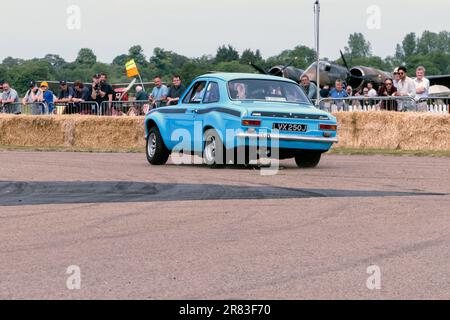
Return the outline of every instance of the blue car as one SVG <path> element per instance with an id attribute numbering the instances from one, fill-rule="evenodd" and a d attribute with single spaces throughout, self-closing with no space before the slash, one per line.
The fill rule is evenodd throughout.
<path id="1" fill-rule="evenodd" d="M 247 164 L 251 161 L 265 157 L 281 159 L 295 158 L 298 167 L 313 167 L 317 166 L 323 153 L 328 151 L 337 140 L 337 125 L 336 118 L 330 114 L 315 108 L 296 82 L 283 78 L 265 75 L 232 73 L 214 73 L 197 77 L 185 91 L 177 105 L 158 108 L 149 112 L 145 119 L 145 129 L 147 144 L 146 150 L 148 162 L 153 165 L 162 165 L 166 163 L 170 155 L 201 155 L 206 165 L 219 166 L 232 163 Z"/>

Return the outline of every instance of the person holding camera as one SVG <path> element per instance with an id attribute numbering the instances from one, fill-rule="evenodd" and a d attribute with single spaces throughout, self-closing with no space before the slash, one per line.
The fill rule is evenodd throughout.
<path id="1" fill-rule="evenodd" d="M 107 82 L 107 77 L 104 73 L 102 74 L 97 74 L 93 76 L 92 90 L 91 94 L 91 98 L 98 103 L 99 107 L 100 115 L 104 115 L 107 109 L 109 109 L 104 102 L 112 103 L 113 97 L 113 91 L 111 86 Z"/>

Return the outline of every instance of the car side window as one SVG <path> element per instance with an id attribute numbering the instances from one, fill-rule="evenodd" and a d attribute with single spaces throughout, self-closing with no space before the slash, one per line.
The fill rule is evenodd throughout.
<path id="1" fill-rule="evenodd" d="M 199 81 L 194 84 L 189 92 L 186 96 L 183 101 L 183 103 L 197 103 L 197 104 L 201 103 L 205 94 L 206 88 L 206 81 Z"/>
<path id="2" fill-rule="evenodd" d="M 220 98 L 219 88 L 218 83 L 214 82 L 210 82 L 207 87 L 203 103 L 207 104 L 208 103 L 214 103 L 219 102 Z"/>

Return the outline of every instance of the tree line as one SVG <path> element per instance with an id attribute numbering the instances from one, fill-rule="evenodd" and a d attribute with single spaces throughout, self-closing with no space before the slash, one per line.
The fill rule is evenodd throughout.
<path id="1" fill-rule="evenodd" d="M 172 74 L 180 74 L 186 84 L 201 74 L 213 71 L 236 72 L 256 72 L 248 63 L 252 62 L 266 69 L 276 65 L 284 65 L 292 61 L 292 66 L 304 69 L 315 61 L 315 50 L 303 45 L 299 45 L 292 49 L 285 50 L 275 56 L 264 59 L 261 54 L 260 50 L 245 49 L 241 54 L 232 45 L 224 45 L 219 47 L 215 55 L 204 55 L 200 57 L 190 58 L 162 48 L 155 48 L 151 56 L 147 57 L 139 44 L 129 48 L 128 53 L 115 57 L 111 63 L 100 62 L 93 51 L 88 48 L 82 48 L 79 52 L 75 61 L 69 62 L 56 54 L 48 54 L 44 57 L 26 60 L 10 57 L 5 58 L 0 65 L 0 80 L 8 81 L 16 90 L 22 94 L 27 90 L 29 80 L 63 80 L 73 81 L 78 80 L 90 82 L 92 74 L 104 72 L 108 74 L 110 83 L 128 82 L 125 71 L 125 63 L 131 59 L 135 60 L 144 81 L 150 81 L 155 75 L 161 75 L 164 81 L 170 82 Z M 405 36 L 402 42 L 396 45 L 394 54 L 384 58 L 372 54 L 372 46 L 361 33 L 354 33 L 349 36 L 347 45 L 344 49 L 344 55 L 350 66 L 363 65 L 388 71 L 392 71 L 397 66 L 404 65 L 411 70 L 420 65 L 426 66 L 428 74 L 450 74 L 450 32 L 444 31 L 437 33 L 426 31 L 419 35 L 411 32 Z M 343 64 L 342 58 L 332 62 Z"/>

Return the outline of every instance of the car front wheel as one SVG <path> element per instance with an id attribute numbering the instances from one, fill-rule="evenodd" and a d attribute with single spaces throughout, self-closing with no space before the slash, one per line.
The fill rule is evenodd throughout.
<path id="1" fill-rule="evenodd" d="M 300 152 L 295 155 L 295 160 L 298 167 L 303 168 L 312 168 L 316 167 L 319 163 L 321 158 L 321 154 L 320 152 L 308 151 L 302 151 L 304 152 Z"/>
<path id="2" fill-rule="evenodd" d="M 158 128 L 153 126 L 149 131 L 147 138 L 147 144 L 146 149 L 147 159 L 150 164 L 155 165 L 163 165 L 167 162 L 170 155 L 170 152 L 165 145 Z"/>

